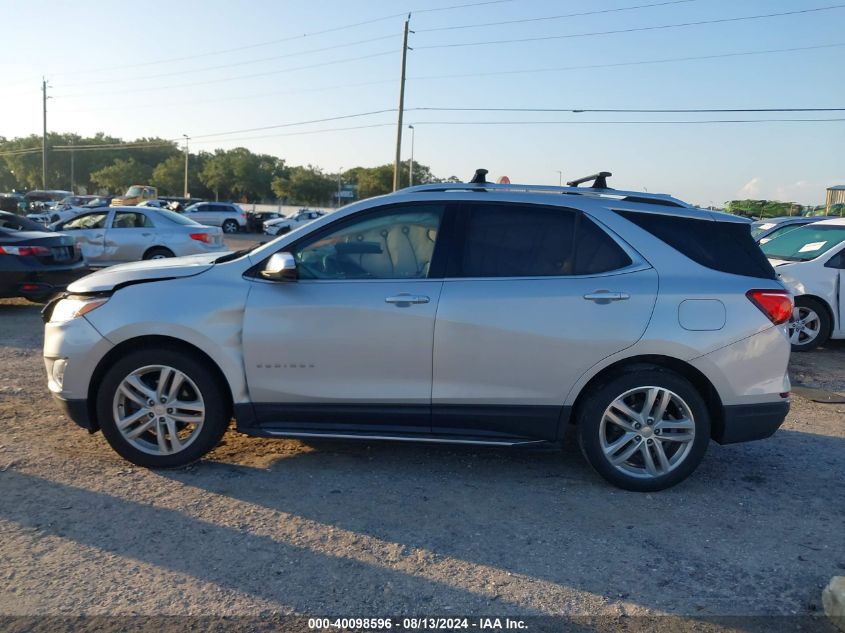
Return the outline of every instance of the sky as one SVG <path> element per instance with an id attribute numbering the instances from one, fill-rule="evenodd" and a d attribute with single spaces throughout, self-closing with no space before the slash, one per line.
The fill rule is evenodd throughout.
<path id="1" fill-rule="evenodd" d="M 845 183 L 845 121 L 809 122 L 702 123 L 713 119 L 845 119 L 845 111 L 789 113 L 615 113 L 442 111 L 423 108 L 668 109 L 845 108 L 845 83 L 841 70 L 845 52 L 845 3 L 827 0 L 503 0 L 481 3 L 477 0 L 149 0 L 139 3 L 86 0 L 0 0 L 0 15 L 13 16 L 18 28 L 4 29 L 0 69 L 0 135 L 8 138 L 41 133 L 41 76 L 48 79 L 48 129 L 87 135 L 102 132 L 124 138 L 190 136 L 191 151 L 242 146 L 283 158 L 290 164 L 313 164 L 329 171 L 394 162 L 402 32 L 407 12 L 411 12 L 402 159 L 409 159 L 412 134 L 415 160 L 428 165 L 436 175 L 468 179 L 479 166 L 517 182 L 551 184 L 604 170 L 613 172 L 611 187 L 667 193 L 706 207 L 737 198 L 765 198 L 820 204 L 827 186 Z M 748 20 L 734 18 L 800 11 L 807 12 Z M 655 28 L 697 22 L 710 24 Z"/>

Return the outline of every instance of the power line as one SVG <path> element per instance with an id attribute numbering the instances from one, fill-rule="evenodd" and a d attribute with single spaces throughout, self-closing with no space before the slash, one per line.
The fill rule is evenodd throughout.
<path id="1" fill-rule="evenodd" d="M 813 13 L 844 8 L 845 4 L 827 6 L 776 13 L 707 20 L 661 25 L 640 27 L 583 33 L 522 38 L 439 44 L 415 46 L 415 50 L 422 50 L 478 46 L 500 44 L 533 42 L 618 34 L 651 31 L 696 26 L 726 23 Z"/>
<path id="2" fill-rule="evenodd" d="M 251 78 L 268 76 L 309 69 L 347 63 L 395 54 L 395 51 L 387 51 L 379 53 L 312 64 L 259 73 L 187 83 L 155 87 L 155 90 L 183 89 L 184 88 L 218 83 L 222 83 Z M 127 94 L 141 92 L 151 92 L 153 88 L 145 87 L 125 90 L 96 93 L 74 93 L 56 96 L 61 99 Z"/>
<path id="3" fill-rule="evenodd" d="M 775 53 L 795 52 L 840 47 L 845 46 L 845 42 L 801 47 L 796 47 L 706 55 L 700 56 L 691 56 L 609 63 L 521 69 L 436 75 L 409 77 L 409 80 L 429 80 L 521 74 L 578 70 L 584 70 L 656 64 L 717 59 L 735 57 L 761 55 Z"/>
<path id="4" fill-rule="evenodd" d="M 408 110 L 423 111 L 476 112 L 509 112 L 532 113 L 671 113 L 774 113 L 801 112 L 845 112 L 845 107 L 841 108 L 721 108 L 671 109 L 629 109 L 625 108 L 607 109 L 573 108 L 540 108 L 518 107 L 415 107 Z"/>
<path id="5" fill-rule="evenodd" d="M 721 119 L 699 120 L 609 120 L 602 121 L 596 120 L 585 121 L 581 120 L 555 121 L 419 121 L 412 123 L 416 125 L 553 125 L 670 125 L 681 124 L 686 125 L 709 124 L 775 123 L 812 123 L 845 122 L 845 118 L 808 119 L 786 118 L 761 118 L 759 119 Z"/>
<path id="6" fill-rule="evenodd" d="M 613 13 L 647 8 L 667 6 L 699 1 L 697 0 L 663 0 L 665 1 L 623 7 L 577 12 L 550 16 L 481 23 L 476 23 L 438 27 L 426 29 L 417 29 L 415 33 L 425 33 L 488 27 L 517 24 L 558 20 L 568 18 Z"/>
<path id="7" fill-rule="evenodd" d="M 283 59 L 361 45 L 395 38 L 395 33 L 377 37 L 302 51 L 299 51 L 273 56 L 193 69 L 139 76 L 134 76 L 132 80 L 144 80 L 183 75 L 235 67 Z M 85 82 L 80 82 L 62 85 L 68 87 L 109 84 L 115 83 L 114 79 Z"/>
<path id="8" fill-rule="evenodd" d="M 780 53 L 798 52 L 845 47 L 845 42 L 809 46 L 736 52 L 696 56 L 689 56 L 597 64 L 531 68 L 482 72 L 461 73 L 408 77 L 407 81 L 416 81 L 461 78 L 477 78 L 491 76 L 585 70 L 695 61 L 699 61 Z M 268 97 L 285 96 L 393 83 L 393 79 L 339 84 L 306 89 L 224 97 L 191 101 L 181 101 L 183 105 L 195 105 L 230 101 L 251 100 Z M 172 103 L 159 101 L 159 103 L 136 106 L 119 106 L 65 110 L 64 113 L 111 111 L 118 109 L 122 111 L 163 108 L 172 108 Z"/>
<path id="9" fill-rule="evenodd" d="M 54 76 L 88 74 L 171 63 L 243 51 L 317 36 L 368 25 L 405 16 L 410 12 L 420 14 L 455 10 L 489 5 L 509 3 L 515 0 L 486 0 L 441 7 L 428 8 L 404 11 L 366 20 L 303 34 L 290 36 L 241 46 L 176 57 L 154 60 L 146 62 L 95 68 L 54 74 Z"/>
<path id="10" fill-rule="evenodd" d="M 232 134 L 245 133 L 304 125 L 357 118 L 387 113 L 393 113 L 398 110 L 395 108 L 330 117 L 305 121 L 295 122 L 252 128 L 210 134 L 198 135 L 192 135 L 192 139 L 197 139 L 220 136 L 224 136 Z"/>

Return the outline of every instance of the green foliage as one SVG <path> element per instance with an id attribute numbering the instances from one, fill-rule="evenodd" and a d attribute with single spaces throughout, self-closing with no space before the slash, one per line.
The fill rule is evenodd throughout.
<path id="1" fill-rule="evenodd" d="M 394 165 L 391 163 L 371 168 L 356 167 L 347 171 L 342 175 L 344 184 L 357 184 L 359 200 L 393 192 L 393 179 Z M 426 184 L 440 181 L 431 172 L 430 168 L 423 164 L 415 162 L 413 166 L 413 185 Z M 403 162 L 400 168 L 399 179 L 399 189 L 409 186 L 408 162 Z"/>
<path id="2" fill-rule="evenodd" d="M 760 218 L 768 218 L 793 215 L 801 215 L 803 207 L 797 203 L 763 200 L 734 200 L 726 203 L 725 210 L 730 213 L 747 217 Z"/>
<path id="3" fill-rule="evenodd" d="M 102 168 L 91 174 L 92 181 L 114 194 L 122 194 L 130 186 L 134 184 L 150 184 L 153 170 L 149 165 L 137 162 L 133 157 L 127 160 L 117 159 L 110 165 Z"/>
<path id="4" fill-rule="evenodd" d="M 306 167 L 296 166 L 288 169 L 286 174 L 275 178 L 272 183 L 273 192 L 281 199 L 289 203 L 311 205 L 325 205 L 330 203 L 337 189 L 337 181 L 324 173 L 321 169 L 310 165 Z"/>
<path id="5" fill-rule="evenodd" d="M 284 161 L 271 155 L 253 153 L 245 148 L 237 148 L 230 150 L 216 150 L 206 161 L 200 172 L 200 182 L 214 192 L 217 198 L 242 200 L 271 198 L 273 194 L 272 184 L 275 178 L 282 177 L 285 172 Z"/>

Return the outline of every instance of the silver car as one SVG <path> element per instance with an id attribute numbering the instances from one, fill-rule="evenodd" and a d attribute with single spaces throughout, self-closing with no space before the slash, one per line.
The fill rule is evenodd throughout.
<path id="1" fill-rule="evenodd" d="M 78 215 L 68 220 L 52 225 L 53 229 L 64 232 L 75 237 L 87 262 L 93 266 L 109 266 L 119 263 L 225 251 L 221 229 L 202 225 L 171 211 L 146 207 L 110 207 Z"/>
<path id="2" fill-rule="evenodd" d="M 247 226 L 247 218 L 245 213 L 239 205 L 231 203 L 213 202 L 201 202 L 188 206 L 184 211 L 185 216 L 201 224 L 221 227 L 224 232 L 230 234 L 245 230 Z"/>
<path id="3" fill-rule="evenodd" d="M 72 419 L 90 431 L 101 430 L 112 447 L 129 462 L 149 467 L 173 467 L 196 461 L 219 442 L 233 415 L 239 431 L 253 436 L 412 441 L 507 446 L 560 443 L 572 424 L 586 460 L 610 483 L 636 491 L 659 490 L 681 482 L 697 468 L 711 439 L 724 444 L 765 438 L 775 433 L 788 412 L 790 384 L 786 371 L 790 348 L 785 325 L 793 308 L 791 298 L 750 236 L 748 224 L 730 216 L 699 209 L 668 196 L 598 188 L 495 185 L 477 182 L 424 185 L 356 203 L 249 251 L 122 266 L 95 273 L 71 285 L 67 297 L 47 307 L 44 354 L 50 390 Z"/>

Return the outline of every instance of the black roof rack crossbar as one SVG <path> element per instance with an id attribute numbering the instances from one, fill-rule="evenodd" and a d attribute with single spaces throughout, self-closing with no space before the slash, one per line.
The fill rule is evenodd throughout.
<path id="1" fill-rule="evenodd" d="M 607 178 L 612 176 L 611 172 L 602 171 L 602 172 L 567 182 L 567 185 L 571 187 L 577 187 L 582 184 L 587 182 L 594 181 L 590 188 L 597 189 L 608 189 Z"/>

